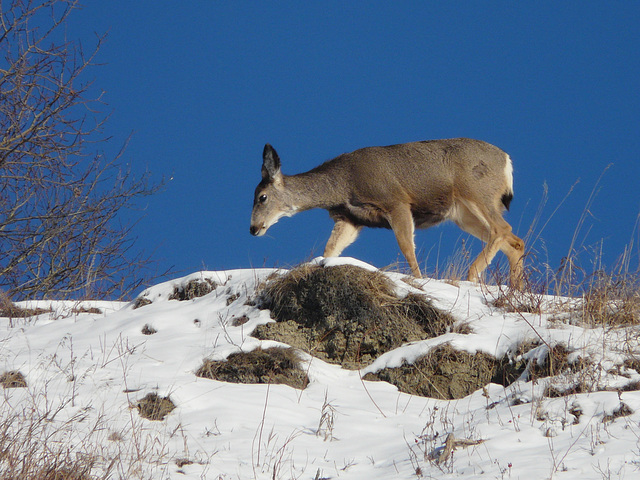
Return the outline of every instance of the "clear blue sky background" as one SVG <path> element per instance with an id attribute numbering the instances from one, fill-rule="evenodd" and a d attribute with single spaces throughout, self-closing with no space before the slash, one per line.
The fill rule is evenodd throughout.
<path id="1" fill-rule="evenodd" d="M 547 262 L 556 269 L 568 249 L 595 183 L 610 162 L 575 246 L 601 244 L 605 261 L 611 265 L 633 237 L 640 206 L 640 2 L 421 2 L 255 2 L 237 1 L 137 2 L 112 0 L 89 2 L 72 16 L 67 36 L 92 46 L 96 33 L 109 33 L 96 61 L 105 65 L 91 71 L 112 115 L 106 129 L 115 151 L 132 130 L 134 134 L 124 158 L 138 171 L 150 170 L 155 176 L 169 179 L 163 192 L 149 199 L 135 232 L 141 247 L 158 261 L 158 270 L 171 266 L 180 272 L 266 266 L 289 266 L 321 253 L 333 224 L 324 210 L 310 211 L 279 221 L 265 237 L 255 238 L 248 233 L 254 187 L 259 183 L 262 147 L 268 141 L 279 151 L 285 174 L 299 173 L 339 154 L 366 146 L 463 136 L 486 140 L 509 152 L 515 164 L 515 198 L 507 218 L 518 234 L 525 237 L 543 196 L 543 184 L 548 184 L 548 198 L 536 234 L 577 180 L 581 180 L 533 245 L 538 257 L 528 259 L 532 265 Z M 441 269 L 467 236 L 452 225 L 416 232 L 419 260 L 427 263 L 427 270 Z M 368 230 L 344 253 L 382 267 L 403 259 L 390 230 Z M 481 245 L 470 246 L 476 254 Z"/>

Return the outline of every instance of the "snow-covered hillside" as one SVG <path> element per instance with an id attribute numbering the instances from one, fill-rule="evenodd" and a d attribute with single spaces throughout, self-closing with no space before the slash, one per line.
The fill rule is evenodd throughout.
<path id="1" fill-rule="evenodd" d="M 567 479 L 640 478 L 640 402 L 638 360 L 640 353 L 637 327 L 586 328 L 573 315 L 570 302 L 551 298 L 543 298 L 543 313 L 509 313 L 490 304 L 500 291 L 463 282 L 456 285 L 431 279 L 405 281 L 400 273 L 387 273 L 401 296 L 410 292 L 424 294 L 468 329 L 463 333 L 451 333 L 406 345 L 385 354 L 361 371 L 346 370 L 301 353 L 310 384 L 301 390 L 278 384 L 234 384 L 196 377 L 195 373 L 205 359 L 222 360 L 236 352 L 281 345 L 274 341 L 258 341 L 249 335 L 257 325 L 272 322 L 268 311 L 253 306 L 256 288 L 274 272 L 271 268 L 199 273 L 151 287 L 132 303 L 94 302 L 83 304 L 56 302 L 20 303 L 20 307 L 52 309 L 31 318 L 0 318 L 0 372 L 20 372 L 27 387 L 3 388 L 0 411 L 5 442 L 10 439 L 35 458 L 43 447 L 65 450 L 71 459 L 90 458 L 96 479 L 109 472 L 109 478 L 242 479 L 373 479 L 458 478 Z M 522 379 L 507 387 L 493 383 L 460 400 L 438 400 L 400 393 L 393 384 L 363 381 L 363 374 L 413 361 L 444 342 L 469 353 L 482 352 L 519 362 L 547 358 L 549 349 L 561 345 L 568 353 L 568 363 L 589 365 L 580 371 L 569 369 L 552 378 Z M 170 399 L 176 406 L 162 421 L 142 419 L 135 405 L 150 392 Z M 170 298 L 174 292 L 195 279 L 213 287 L 206 295 L 183 301 Z M 372 269 L 353 259 L 314 259 L 325 267 L 346 263 Z M 521 344 L 537 345 L 518 358 Z M 575 389 L 575 375 L 581 375 L 581 389 Z M 0 454 L 0 470 L 9 468 Z"/>

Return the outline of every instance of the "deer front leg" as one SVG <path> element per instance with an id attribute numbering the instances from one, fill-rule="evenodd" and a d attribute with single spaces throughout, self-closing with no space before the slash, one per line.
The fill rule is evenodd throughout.
<path id="1" fill-rule="evenodd" d="M 400 205 L 390 212 L 387 217 L 396 237 L 397 242 L 411 269 L 413 274 L 416 278 L 420 278 L 421 274 L 415 253 L 414 234 L 415 226 L 409 205 Z"/>
<path id="2" fill-rule="evenodd" d="M 335 257 L 339 256 L 345 248 L 354 242 L 362 228 L 361 226 L 357 226 L 345 220 L 335 220 L 335 224 L 330 237 L 326 245 L 324 253 L 324 257 Z"/>

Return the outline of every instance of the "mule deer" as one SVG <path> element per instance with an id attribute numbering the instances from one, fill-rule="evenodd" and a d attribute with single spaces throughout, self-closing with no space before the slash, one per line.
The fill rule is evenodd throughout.
<path id="1" fill-rule="evenodd" d="M 390 146 L 365 148 L 341 155 L 307 172 L 290 176 L 282 174 L 279 156 L 270 144 L 265 145 L 263 154 L 262 179 L 255 191 L 250 231 L 253 236 L 261 236 L 282 217 L 313 208 L 327 209 L 335 224 L 324 251 L 324 257 L 337 256 L 356 239 L 362 227 L 379 227 L 392 229 L 402 252 L 416 277 L 421 276 L 415 253 L 414 229 L 430 227 L 448 219 L 456 223 L 461 229 L 487 243 L 468 271 L 468 280 L 478 281 L 481 273 L 493 259 L 498 250 L 502 250 L 509 259 L 511 285 L 519 289 L 522 285 L 524 242 L 512 233 L 512 228 L 501 216 L 513 197 L 513 172 L 511 159 L 503 150 L 485 142 L 463 138 L 416 142 Z"/>

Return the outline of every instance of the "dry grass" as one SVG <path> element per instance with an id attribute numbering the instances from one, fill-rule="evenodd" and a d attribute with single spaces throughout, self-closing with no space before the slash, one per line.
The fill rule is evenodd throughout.
<path id="1" fill-rule="evenodd" d="M 396 300 L 393 290 L 393 284 L 385 275 L 377 271 L 371 271 L 351 265 L 344 265 L 333 267 L 327 267 L 306 263 L 292 269 L 284 275 L 274 275 L 269 277 L 261 293 L 262 306 L 268 306 L 276 317 L 290 316 L 299 313 L 304 308 L 306 303 L 316 302 L 320 308 L 335 309 L 335 305 L 326 303 L 333 302 L 339 305 L 348 304 L 351 296 L 375 298 L 379 304 Z M 356 299 L 354 309 L 365 308 L 366 300 Z M 327 297 L 322 301 L 320 297 Z M 290 298 L 294 294 L 296 298 Z"/>
<path id="2" fill-rule="evenodd" d="M 615 409 L 612 413 L 608 415 L 604 415 L 602 421 L 604 423 L 613 421 L 617 418 L 628 416 L 633 414 L 635 412 L 629 406 L 621 402 L 618 408 Z"/>
<path id="3" fill-rule="evenodd" d="M 435 337 L 446 333 L 452 326 L 455 321 L 453 317 L 435 307 L 427 300 L 425 296 L 412 293 L 410 293 L 404 297 L 387 302 L 384 307 L 389 309 L 391 317 L 395 319 L 401 318 L 410 321 L 415 321 L 426 333 L 428 337 Z"/>
<path id="4" fill-rule="evenodd" d="M 582 370 L 588 363 L 580 359 L 573 362 L 569 362 L 569 357 L 572 351 L 568 349 L 566 345 L 562 344 L 556 344 L 548 350 L 543 360 L 539 362 L 533 358 L 528 364 L 528 370 L 530 379 L 537 380 L 541 378 L 550 377 L 561 374 L 568 371 L 574 371 Z M 530 344 L 532 348 L 537 348 L 537 344 Z"/>
<path id="5" fill-rule="evenodd" d="M 36 308 L 34 309 L 23 308 L 15 305 L 3 291 L 0 291 L 0 317 L 13 318 L 26 318 L 50 312 L 52 311 L 49 309 Z"/>
<path id="6" fill-rule="evenodd" d="M 560 276 L 552 278 L 551 283 L 546 283 L 529 268 L 529 275 L 525 280 L 525 288 L 521 290 L 500 287 L 498 293 L 488 295 L 487 303 L 495 307 L 513 313 L 534 313 L 538 314 L 561 313 L 571 313 L 572 321 L 586 327 L 619 327 L 640 325 L 640 272 L 621 271 L 617 268 L 610 272 L 601 269 L 591 274 L 574 275 L 572 284 L 560 283 Z M 504 285 L 506 280 L 494 272 L 494 284 Z M 548 295 L 555 295 L 554 301 L 550 303 Z M 567 276 L 561 280 L 566 282 Z"/>
<path id="7" fill-rule="evenodd" d="M 505 312 L 536 313 L 543 313 L 543 295 L 527 289 L 527 290 L 520 291 L 512 289 L 508 289 L 500 292 L 500 293 L 495 299 L 489 300 L 489 304 L 495 307 L 507 311 Z"/>
<path id="8" fill-rule="evenodd" d="M 447 265 L 441 276 L 436 271 L 436 278 L 440 277 L 445 279 L 454 285 L 459 282 L 467 279 L 469 270 L 473 260 L 471 252 L 464 237 L 459 237 L 460 247 L 456 249 Z"/>
<path id="9" fill-rule="evenodd" d="M 174 403 L 170 399 L 169 397 L 161 397 L 155 393 L 149 393 L 135 404 L 141 417 L 155 421 L 161 421 L 172 411 L 176 408 Z"/>
<path id="10" fill-rule="evenodd" d="M 110 477 L 110 467 L 105 468 L 99 477 L 92 474 L 98 459 L 93 455 L 97 446 L 71 445 L 59 439 L 68 439 L 68 433 L 73 427 L 71 422 L 60 425 L 54 423 L 49 415 L 43 414 L 36 408 L 16 412 L 5 406 L 2 410 L 0 416 L 0 480 L 105 480 Z"/>
<path id="11" fill-rule="evenodd" d="M 141 332 L 143 335 L 152 335 L 156 333 L 157 333 L 157 331 L 154 327 L 149 324 L 145 324 L 142 329 Z"/>
<path id="12" fill-rule="evenodd" d="M 8 468 L 14 470 L 14 472 L 0 473 L 0 480 L 95 480 L 91 475 L 92 465 L 91 461 L 80 461 L 60 455 L 45 455 L 44 457 L 37 460 L 37 464 L 32 463 L 32 459 L 23 459 L 22 465 L 8 465 Z"/>
<path id="13" fill-rule="evenodd" d="M 259 307 L 269 309 L 277 322 L 259 326 L 251 333 L 254 337 L 279 341 L 303 350 L 328 362 L 340 364 L 345 368 L 356 369 L 368 364 L 381 354 L 398 347 L 407 342 L 421 340 L 445 333 L 455 321 L 451 316 L 436 309 L 423 295 L 409 295 L 403 298 L 396 296 L 392 282 L 384 274 L 350 265 L 327 267 L 306 264 L 295 268 L 285 275 L 274 277 L 266 283 L 258 300 Z"/>
<path id="14" fill-rule="evenodd" d="M 37 389 L 5 390 L 0 401 L 0 480 L 99 480 L 132 479 L 145 480 L 165 477 L 166 464 L 175 458 L 168 454 L 167 438 L 158 435 L 156 430 L 150 428 L 148 422 L 134 414 L 130 415 L 130 422 L 115 425 L 102 406 L 96 404 L 81 408 L 73 408 L 73 395 L 48 395 L 49 388 L 40 384 Z M 155 412 L 168 411 L 165 402 L 160 399 L 162 407 L 158 409 L 158 402 L 148 402 L 146 408 L 156 403 Z"/>
<path id="15" fill-rule="evenodd" d="M 81 306 L 80 307 L 71 309 L 71 313 L 76 314 L 88 313 L 89 314 L 101 314 L 103 313 L 101 309 L 95 307 L 91 307 Z"/>
<path id="16" fill-rule="evenodd" d="M 172 300 L 185 301 L 190 300 L 207 295 L 216 289 L 218 286 L 213 280 L 206 278 L 201 279 L 195 279 L 191 280 L 184 285 L 175 285 L 173 291 L 167 299 Z M 146 296 L 149 293 L 143 293 L 135 299 L 133 309 L 137 309 L 149 305 L 154 302 Z"/>
<path id="17" fill-rule="evenodd" d="M 627 326 L 640 324 L 640 279 L 638 275 L 622 274 L 617 275 L 598 272 L 591 280 L 587 286 L 581 305 L 582 320 L 586 325 L 595 326 Z"/>
<path id="18" fill-rule="evenodd" d="M 27 386 L 26 380 L 22 373 L 18 371 L 8 371 L 0 374 L 0 385 L 4 388 L 23 388 Z"/>
<path id="19" fill-rule="evenodd" d="M 209 279 L 203 279 L 201 280 L 195 279 L 190 281 L 185 285 L 175 286 L 173 293 L 169 296 L 169 300 L 174 300 L 185 301 L 204 296 L 212 292 L 217 286 L 215 282 Z"/>
<path id="20" fill-rule="evenodd" d="M 303 389 L 307 386 L 308 380 L 306 373 L 299 367 L 300 359 L 294 348 L 281 348 L 276 347 L 267 349 L 257 349 L 250 352 L 232 353 L 226 360 L 222 361 L 205 360 L 203 364 L 196 373 L 197 376 L 210 379 L 235 383 L 285 384 L 294 388 Z"/>
<path id="21" fill-rule="evenodd" d="M 143 296 L 139 296 L 141 297 L 136 298 L 135 303 L 134 301 L 133 309 L 135 309 L 143 307 L 151 304 L 153 302 L 147 298 Z"/>
<path id="22" fill-rule="evenodd" d="M 610 388 L 606 382 L 602 382 L 608 373 L 614 373 L 618 375 L 627 375 L 622 371 L 629 368 L 640 372 L 640 363 L 634 362 L 629 359 L 622 364 L 612 368 L 609 364 L 610 371 L 605 371 L 603 364 L 595 362 L 587 355 L 581 355 L 581 350 L 569 347 L 565 344 L 560 343 L 553 345 L 527 341 L 521 344 L 511 356 L 511 360 L 503 359 L 501 363 L 500 374 L 504 376 L 502 382 L 497 376 L 493 381 L 507 386 L 522 376 L 524 381 L 529 381 L 535 384 L 541 383 L 545 385 L 542 396 L 550 398 L 565 397 L 569 395 L 606 390 Z M 631 382 L 617 389 L 626 391 L 638 389 L 639 384 Z"/>
<path id="23" fill-rule="evenodd" d="M 382 380 L 393 384 L 402 392 L 422 396 L 441 399 L 458 399 L 466 396 L 491 382 L 496 375 L 500 364 L 495 358 L 487 354 L 479 352 L 475 354 L 456 350 L 450 344 L 444 344 L 434 349 L 427 354 L 411 364 L 405 364 L 396 368 L 385 368 L 373 374 L 366 374 L 364 380 Z"/>
<path id="24" fill-rule="evenodd" d="M 557 397 L 596 391 L 609 388 L 603 379 L 610 374 L 631 378 L 627 368 L 640 373 L 640 363 L 633 357 L 638 347 L 638 328 L 640 324 L 640 271 L 639 252 L 632 236 L 617 264 L 604 268 L 602 244 L 588 246 L 576 243 L 587 217 L 588 207 L 579 222 L 569 247 L 567 256 L 562 259 L 558 268 L 554 269 L 547 264 L 537 261 L 537 252 L 532 250 L 541 233 L 532 235 L 534 224 L 525 238 L 529 251 L 526 266 L 527 287 L 521 292 L 502 288 L 498 297 L 490 301 L 492 305 L 510 312 L 553 315 L 552 321 L 557 325 L 568 324 L 589 329 L 602 329 L 626 339 L 614 346 L 601 345 L 602 350 L 611 349 L 627 353 L 630 358 L 613 367 L 602 362 L 596 354 L 595 359 L 583 345 L 584 352 L 575 351 L 574 347 L 565 345 L 544 345 L 541 337 L 539 344 L 521 345 L 519 354 L 520 358 L 534 348 L 548 349 L 545 359 L 539 362 L 522 362 L 517 368 L 520 374 L 526 370 L 529 380 L 545 382 L 544 396 Z M 640 388 L 639 382 L 629 382 L 620 390 L 634 390 Z M 640 216 L 633 230 L 640 235 Z M 501 285 L 504 279 L 495 275 L 495 284 Z M 553 300 L 545 295 L 554 295 Z"/>

